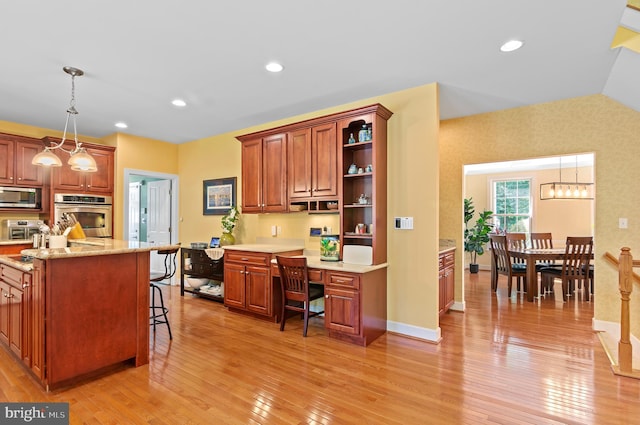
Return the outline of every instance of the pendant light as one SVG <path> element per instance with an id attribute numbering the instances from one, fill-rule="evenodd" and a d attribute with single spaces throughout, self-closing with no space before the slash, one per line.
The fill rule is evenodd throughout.
<path id="1" fill-rule="evenodd" d="M 71 156 L 67 162 L 72 170 L 76 171 L 93 172 L 97 171 L 97 165 L 94 158 L 88 154 L 86 150 L 78 140 L 76 122 L 76 116 L 78 113 L 75 107 L 75 76 L 81 76 L 85 73 L 77 68 L 65 66 L 62 70 L 71 76 L 72 85 L 70 105 L 67 111 L 66 120 L 62 139 L 60 143 L 45 147 L 44 151 L 35 155 L 32 161 L 34 165 L 58 167 L 62 166 L 61 160 L 53 151 L 60 149 Z M 75 147 L 71 150 L 66 150 L 63 146 L 66 140 L 68 126 L 70 118 L 72 119 Z"/>
<path id="2" fill-rule="evenodd" d="M 594 200 L 594 183 L 586 183 L 578 181 L 578 157 L 576 154 L 575 176 L 575 182 L 562 182 L 562 157 L 559 158 L 559 181 L 557 182 L 544 183 L 540 185 L 540 200 L 561 199 L 588 200 Z"/>

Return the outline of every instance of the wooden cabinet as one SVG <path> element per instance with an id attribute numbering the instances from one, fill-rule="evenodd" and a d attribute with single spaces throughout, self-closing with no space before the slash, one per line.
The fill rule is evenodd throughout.
<path id="1" fill-rule="evenodd" d="M 454 302 L 455 292 L 455 250 L 452 250 L 441 253 L 439 257 L 439 313 L 442 314 L 448 311 L 451 306 Z"/>
<path id="2" fill-rule="evenodd" d="M 262 138 L 242 139 L 242 213 L 281 212 L 287 211 L 286 160 L 286 134 L 282 133 Z"/>
<path id="3" fill-rule="evenodd" d="M 288 174 L 289 198 L 291 202 L 298 200 L 327 197 L 331 199 L 337 199 L 338 191 L 338 172 L 336 122 L 290 132 L 288 140 Z"/>
<path id="4" fill-rule="evenodd" d="M 268 253 L 233 250 L 226 250 L 224 256 L 224 279 L 225 291 L 224 304 L 231 310 L 243 312 L 277 321 L 280 312 L 278 308 L 281 296 L 279 287 L 275 287 L 271 275 L 271 260 L 275 258 L 274 254 Z M 302 250 L 279 253 L 283 255 L 302 255 Z"/>
<path id="5" fill-rule="evenodd" d="M 338 122 L 338 136 L 341 147 L 342 203 L 341 225 L 342 237 L 342 245 L 364 245 L 373 247 L 373 264 L 386 263 L 387 232 L 387 121 L 393 113 L 378 104 L 352 111 Z M 355 231 L 357 224 L 364 224 L 366 230 L 363 234 Z M 367 137 L 360 136 L 360 129 L 367 128 Z M 350 172 L 354 167 L 358 171 L 354 173 Z"/>
<path id="6" fill-rule="evenodd" d="M 103 146 L 88 144 L 83 144 L 83 146 L 90 155 L 95 159 L 98 169 L 96 172 L 84 172 L 71 170 L 70 166 L 66 162 L 69 158 L 63 158 L 63 167 L 57 167 L 52 170 L 52 185 L 54 192 L 81 193 L 85 193 L 112 194 L 114 190 L 114 154 L 115 148 L 108 146 Z M 73 144 L 65 143 L 64 148 L 68 150 L 73 149 Z M 46 143 L 55 143 L 56 139 L 45 138 Z"/>
<path id="7" fill-rule="evenodd" d="M 44 176 L 46 170 L 42 167 L 36 166 L 31 163 L 33 157 L 45 148 L 41 141 L 13 135 L 4 134 L 0 134 L 0 185 L 13 185 L 33 187 L 42 187 L 45 181 Z"/>
<path id="8" fill-rule="evenodd" d="M 181 256 L 180 265 L 181 269 L 180 292 L 183 297 L 185 292 L 198 295 L 202 297 L 222 302 L 225 297 L 202 292 L 199 289 L 185 288 L 185 277 L 204 278 L 222 282 L 224 278 L 223 258 L 216 260 L 211 259 L 203 249 L 181 248 Z"/>
<path id="9" fill-rule="evenodd" d="M 31 274 L 5 265 L 0 265 L 0 342 L 4 343 L 15 355 L 30 366 L 30 353 L 28 349 L 30 346 L 28 339 L 29 333 L 28 298 L 29 292 L 28 290 L 31 283 Z"/>
<path id="10" fill-rule="evenodd" d="M 359 335 L 361 319 L 360 310 L 360 284 L 358 275 L 331 272 L 327 272 L 327 282 L 325 286 L 325 327 L 331 331 L 338 332 L 345 335 Z"/>

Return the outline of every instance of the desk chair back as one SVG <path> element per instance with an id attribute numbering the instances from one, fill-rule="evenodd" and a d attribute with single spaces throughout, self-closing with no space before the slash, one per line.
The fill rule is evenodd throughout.
<path id="1" fill-rule="evenodd" d="M 541 270 L 543 277 L 547 275 L 551 278 L 559 278 L 562 280 L 563 300 L 567 301 L 573 286 L 577 281 L 582 287 L 581 283 L 587 281 L 589 277 L 585 272 L 589 267 L 589 263 L 591 259 L 593 246 L 593 239 L 591 236 L 585 237 L 576 237 L 568 236 L 566 240 L 565 252 L 564 254 L 562 268 L 545 268 Z M 589 290 L 586 290 L 586 298 L 589 299 Z"/>
<path id="2" fill-rule="evenodd" d="M 522 263 L 512 263 L 512 259 L 509 250 L 507 237 L 503 235 L 491 235 L 490 236 L 490 241 L 493 259 L 492 288 L 495 292 L 497 289 L 498 276 L 501 274 L 507 276 L 508 280 L 508 295 L 510 298 L 513 277 L 523 278 L 526 283 L 526 265 Z"/>
<path id="3" fill-rule="evenodd" d="M 282 309 L 280 330 L 283 331 L 287 317 L 287 313 L 291 311 L 303 314 L 304 325 L 303 336 L 306 338 L 309 318 L 325 312 L 309 312 L 310 301 L 324 297 L 324 286 L 309 284 L 307 262 L 306 257 L 292 257 L 276 256 L 280 277 L 282 297 Z"/>

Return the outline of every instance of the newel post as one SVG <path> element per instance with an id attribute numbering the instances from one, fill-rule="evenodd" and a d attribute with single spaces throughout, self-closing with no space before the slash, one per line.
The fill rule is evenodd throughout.
<path id="1" fill-rule="evenodd" d="M 618 366 L 622 374 L 632 374 L 632 346 L 630 340 L 630 312 L 629 304 L 632 287 L 633 260 L 629 247 L 622 247 L 619 259 L 619 289 L 621 296 L 621 311 L 620 334 L 620 338 L 618 346 Z"/>

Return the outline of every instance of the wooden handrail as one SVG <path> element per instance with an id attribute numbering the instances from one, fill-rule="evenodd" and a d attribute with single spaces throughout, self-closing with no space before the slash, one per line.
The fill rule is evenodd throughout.
<path id="1" fill-rule="evenodd" d="M 618 268 L 619 266 L 619 260 L 609 252 L 605 252 L 604 257 L 607 260 L 616 267 Z M 634 272 L 632 272 L 633 279 L 638 283 L 640 283 L 640 275 L 639 275 Z M 633 260 L 632 263 L 633 267 L 639 267 L 640 269 L 640 260 Z"/>
<path id="2" fill-rule="evenodd" d="M 640 379 L 640 370 L 634 370 L 632 366 L 632 346 L 630 340 L 630 297 L 633 287 L 633 280 L 640 281 L 640 278 L 633 271 L 633 267 L 640 267 L 640 262 L 633 260 L 629 247 L 622 247 L 618 261 L 607 252 L 604 257 L 617 264 L 619 275 L 619 289 L 621 297 L 620 339 L 618 345 L 618 364 L 611 367 L 615 374 Z"/>

